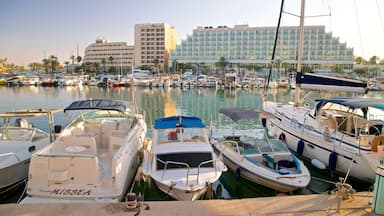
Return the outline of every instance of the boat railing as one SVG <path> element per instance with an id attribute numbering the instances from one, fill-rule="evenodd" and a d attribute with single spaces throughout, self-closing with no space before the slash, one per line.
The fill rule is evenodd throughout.
<path id="1" fill-rule="evenodd" d="M 201 166 L 206 164 L 213 163 L 214 163 L 215 176 L 217 176 L 217 159 L 214 159 L 210 160 L 201 162 L 198 166 L 197 179 L 197 184 L 199 184 L 199 180 L 200 170 Z"/>
<path id="2" fill-rule="evenodd" d="M 174 161 L 166 161 L 166 162 L 159 159 L 156 159 L 159 161 L 164 164 L 164 166 L 162 176 L 161 178 L 163 179 L 166 171 L 167 171 L 168 164 L 181 165 L 186 167 L 187 169 L 187 180 L 186 185 L 190 184 L 189 183 L 189 175 L 190 167 L 187 163 Z"/>
<path id="3" fill-rule="evenodd" d="M 19 156 L 13 152 L 9 152 L 7 153 L 0 154 L 0 157 L 13 156 L 16 158 L 19 163 L 21 160 Z"/>
<path id="4" fill-rule="evenodd" d="M 163 169 L 162 177 L 161 178 L 163 179 L 167 170 L 168 164 L 181 165 L 186 167 L 187 168 L 186 181 L 186 186 L 190 185 L 189 184 L 190 167 L 189 164 L 183 162 L 171 161 L 167 161 L 165 162 L 159 159 L 156 159 L 165 165 Z M 211 163 L 214 163 L 215 173 L 215 177 L 217 174 L 217 160 L 219 159 L 211 159 L 213 160 L 204 161 L 200 163 L 197 167 L 197 184 L 199 184 L 200 168 L 204 165 Z"/>

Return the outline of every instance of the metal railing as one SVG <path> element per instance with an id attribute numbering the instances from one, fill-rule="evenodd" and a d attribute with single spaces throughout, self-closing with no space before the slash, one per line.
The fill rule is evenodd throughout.
<path id="1" fill-rule="evenodd" d="M 163 161 L 160 159 L 158 159 L 156 160 L 164 164 L 163 172 L 161 177 L 162 181 L 167 170 L 168 164 L 172 164 L 185 166 L 187 169 L 186 180 L 187 178 L 186 185 L 187 187 L 189 184 L 189 179 L 191 166 L 190 168 L 189 164 L 183 162 L 169 161 Z M 204 161 L 200 163 L 197 167 L 197 184 L 199 184 L 200 170 L 201 167 L 206 164 L 210 163 L 214 163 L 215 175 L 216 177 L 217 175 L 217 159 L 211 159 L 213 160 Z"/>

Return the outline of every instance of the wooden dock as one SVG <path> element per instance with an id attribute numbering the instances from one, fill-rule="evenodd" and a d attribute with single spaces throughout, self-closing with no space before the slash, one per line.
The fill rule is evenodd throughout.
<path id="1" fill-rule="evenodd" d="M 361 215 L 374 215 L 369 204 L 372 199 L 372 193 L 362 192 L 354 194 L 351 199 L 343 200 L 335 194 L 319 194 L 290 196 L 257 198 L 224 200 L 201 200 L 192 202 L 186 201 L 165 201 L 139 202 L 136 208 L 128 209 L 126 203 L 73 203 L 41 204 L 6 204 L 0 205 L 0 215 L 26 215 L 30 216 L 41 215 L 54 216 L 63 215 L 79 216 L 87 215 L 91 216 L 106 215 L 120 216 L 121 215 L 157 215 L 155 216 L 170 215 L 175 216 L 180 215 L 203 216 L 218 215 L 222 216 L 227 215 L 245 216 L 258 215 Z M 340 208 L 337 207 L 340 202 Z"/>

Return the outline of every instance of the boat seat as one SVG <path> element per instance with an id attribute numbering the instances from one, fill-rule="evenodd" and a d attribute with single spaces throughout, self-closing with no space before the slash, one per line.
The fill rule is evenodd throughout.
<path id="1" fill-rule="evenodd" d="M 267 154 L 263 154 L 263 160 L 267 163 L 268 167 L 275 169 L 276 165 L 275 160 L 274 158 Z"/>
<path id="2" fill-rule="evenodd" d="M 80 136 L 65 136 L 58 138 L 52 146 L 52 152 L 55 153 L 62 153 L 77 154 L 75 153 L 84 154 L 97 155 L 97 149 L 96 144 L 95 137 L 86 135 L 82 135 Z"/>
<path id="3" fill-rule="evenodd" d="M 178 140 L 177 134 L 176 131 L 172 131 L 170 132 L 169 132 L 168 136 L 168 140 Z"/>
<path id="4" fill-rule="evenodd" d="M 109 152 L 113 154 L 115 152 L 123 145 L 125 138 L 127 135 L 128 134 L 124 131 L 113 131 L 111 136 L 109 138 L 109 149 L 108 147 Z"/>

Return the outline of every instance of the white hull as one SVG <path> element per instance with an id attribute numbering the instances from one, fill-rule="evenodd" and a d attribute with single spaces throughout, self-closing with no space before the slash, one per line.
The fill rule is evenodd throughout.
<path id="1" fill-rule="evenodd" d="M 41 200 L 49 199 L 53 202 L 63 202 L 73 200 L 84 202 L 115 201 L 122 201 L 126 192 L 131 184 L 136 173 L 139 161 L 138 152 L 142 148 L 146 132 L 146 125 L 142 115 L 138 114 L 117 114 L 115 110 L 109 111 L 97 110 L 87 117 L 87 114 L 82 114 L 86 117 L 75 120 L 70 124 L 52 144 L 37 152 L 32 156 L 31 160 L 27 193 L 29 197 L 25 202 L 37 202 Z M 107 112 L 109 117 L 105 117 Z"/>
<path id="2" fill-rule="evenodd" d="M 184 189 L 176 188 L 168 184 L 164 184 L 164 182 L 158 180 L 154 180 L 159 189 L 164 193 L 167 194 L 173 198 L 177 200 L 180 200 L 191 201 L 200 199 L 206 192 L 207 188 L 206 186 L 200 187 L 193 190 L 188 189 Z"/>
<path id="3" fill-rule="evenodd" d="M 28 173 L 29 163 L 29 159 L 22 161 L 7 167 L 0 169 L 0 177 L 1 175 L 0 182 L 0 193 L 5 189 L 15 185 L 21 182 L 22 181 L 27 179 Z"/>
<path id="4" fill-rule="evenodd" d="M 350 168 L 349 176 L 368 182 L 373 182 L 375 177 L 376 163 L 377 163 L 379 158 L 383 158 L 382 152 L 372 153 L 369 148 L 365 148 L 365 149 L 357 147 L 353 144 L 353 140 L 349 139 L 344 135 L 338 132 L 331 133 L 330 138 L 324 136 L 324 132 L 326 129 L 319 124 L 316 120 L 307 116 L 311 109 L 304 107 L 295 107 L 292 105 L 281 105 L 271 102 L 266 102 L 265 110 L 275 114 L 277 118 L 270 119 L 268 123 L 270 134 L 278 136 L 285 140 L 288 146 L 292 151 L 297 152 L 298 150 L 298 144 L 300 140 L 304 141 L 303 156 L 310 159 L 316 159 L 322 162 L 329 168 L 330 155 L 333 151 L 337 153 L 336 171 L 346 174 Z M 378 160 L 375 162 L 372 160 Z"/>

